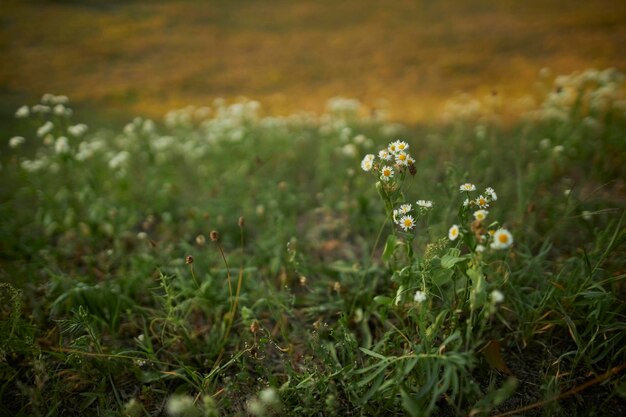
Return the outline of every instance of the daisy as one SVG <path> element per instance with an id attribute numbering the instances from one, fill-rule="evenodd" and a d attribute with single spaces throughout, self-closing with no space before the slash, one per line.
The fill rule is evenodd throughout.
<path id="1" fill-rule="evenodd" d="M 368 172 L 369 171 L 373 168 L 373 165 L 374 155 L 370 154 L 367 154 L 363 159 L 361 163 L 361 167 L 364 171 Z"/>
<path id="2" fill-rule="evenodd" d="M 460 191 L 466 191 L 464 192 L 474 191 L 476 190 L 476 186 L 474 184 L 468 183 L 464 183 L 466 184 L 463 184 L 459 187 Z"/>
<path id="3" fill-rule="evenodd" d="M 409 215 L 406 215 L 399 219 L 399 224 L 405 232 L 411 229 L 415 226 L 415 221 L 413 217 Z"/>
<path id="4" fill-rule="evenodd" d="M 452 241 L 456 240 L 459 235 L 459 229 L 458 225 L 454 224 L 449 230 L 448 234 L 448 238 Z"/>
<path id="5" fill-rule="evenodd" d="M 380 169 L 381 174 L 380 178 L 385 181 L 387 181 L 392 178 L 393 178 L 394 174 L 394 171 L 392 167 L 388 166 L 385 166 Z"/>
<path id="6" fill-rule="evenodd" d="M 489 187 L 485 189 L 485 193 L 492 201 L 496 201 L 497 199 L 497 195 L 494 190 L 493 188 Z"/>
<path id="7" fill-rule="evenodd" d="M 398 152 L 398 141 L 394 141 L 396 142 L 391 142 L 388 146 L 388 151 L 392 154 L 394 154 Z"/>
<path id="8" fill-rule="evenodd" d="M 473 213 L 474 218 L 478 221 L 482 221 L 487 217 L 488 211 L 484 210 L 478 210 Z"/>
<path id="9" fill-rule="evenodd" d="M 414 301 L 418 303 L 420 303 L 424 302 L 427 298 L 427 296 L 425 292 L 419 290 L 415 293 L 414 297 Z"/>
<path id="10" fill-rule="evenodd" d="M 485 208 L 489 207 L 489 202 L 487 198 L 482 195 L 481 195 L 475 200 L 475 204 L 481 208 Z"/>
<path id="11" fill-rule="evenodd" d="M 405 152 L 399 151 L 396 155 L 395 159 L 397 164 L 402 165 L 408 165 L 410 156 Z"/>
<path id="12" fill-rule="evenodd" d="M 409 149 L 409 145 L 406 142 L 402 141 L 396 141 L 396 144 L 398 151 L 405 151 Z"/>
<path id="13" fill-rule="evenodd" d="M 416 205 L 424 208 L 432 208 L 433 206 L 433 202 L 429 200 L 418 200 L 416 203 Z"/>
<path id="14" fill-rule="evenodd" d="M 399 207 L 399 211 L 403 214 L 406 214 L 412 210 L 412 205 L 410 204 L 404 204 Z"/>
<path id="15" fill-rule="evenodd" d="M 508 248 L 512 245 L 513 241 L 513 237 L 511 233 L 506 229 L 500 229 L 496 230 L 493 236 L 493 241 L 491 244 L 491 249 L 504 249 Z"/>
<path id="16" fill-rule="evenodd" d="M 380 150 L 378 154 L 378 155 L 381 160 L 388 161 L 392 159 L 392 155 L 386 150 Z"/>

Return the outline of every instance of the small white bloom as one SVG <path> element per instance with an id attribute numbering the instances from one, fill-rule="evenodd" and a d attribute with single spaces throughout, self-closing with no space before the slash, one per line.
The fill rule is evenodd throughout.
<path id="1" fill-rule="evenodd" d="M 56 104 L 53 109 L 53 113 L 58 116 L 62 116 L 65 114 L 66 110 L 65 106 L 62 104 Z"/>
<path id="2" fill-rule="evenodd" d="M 413 217 L 409 215 L 404 215 L 406 216 L 401 217 L 398 223 L 402 228 L 405 232 L 411 229 L 415 226 L 415 221 Z"/>
<path id="3" fill-rule="evenodd" d="M 493 188 L 489 187 L 485 189 L 485 194 L 493 201 L 497 201 L 497 195 Z"/>
<path id="4" fill-rule="evenodd" d="M 459 235 L 459 229 L 458 225 L 454 224 L 456 225 L 451 226 L 448 233 L 448 238 L 452 241 L 456 240 Z"/>
<path id="5" fill-rule="evenodd" d="M 571 189 L 565 189 L 564 192 L 564 196 L 567 197 L 571 194 Z"/>
<path id="6" fill-rule="evenodd" d="M 262 390 L 259 394 L 259 399 L 265 404 L 270 406 L 278 404 L 280 400 L 278 395 L 276 391 L 273 387 L 269 387 Z"/>
<path id="7" fill-rule="evenodd" d="M 539 144 L 541 149 L 548 149 L 551 145 L 551 141 L 549 138 L 545 138 L 541 140 Z"/>
<path id="8" fill-rule="evenodd" d="M 485 196 L 481 195 L 474 200 L 474 201 L 477 206 L 481 208 L 485 208 L 489 207 L 489 201 Z"/>
<path id="9" fill-rule="evenodd" d="M 480 253 L 484 252 L 486 248 L 485 247 L 484 245 L 480 244 L 478 244 L 475 249 L 476 252 Z"/>
<path id="10" fill-rule="evenodd" d="M 506 229 L 501 228 L 501 229 L 496 230 L 493 236 L 493 241 L 491 244 L 491 249 L 504 249 L 508 248 L 512 245 L 513 241 L 513 237 L 511 233 Z"/>
<path id="11" fill-rule="evenodd" d="M 400 151 L 396 154 L 395 160 L 397 164 L 401 165 L 405 165 L 405 166 L 409 164 L 409 159 L 410 157 L 406 152 Z"/>
<path id="12" fill-rule="evenodd" d="M 341 151 L 345 157 L 354 157 L 357 155 L 358 151 L 357 146 L 352 143 L 348 143 L 341 148 Z"/>
<path id="13" fill-rule="evenodd" d="M 52 110 L 51 109 L 49 106 L 39 104 L 32 106 L 31 111 L 34 113 L 39 113 L 43 114 L 48 113 Z"/>
<path id="14" fill-rule="evenodd" d="M 12 148 L 16 148 L 25 143 L 25 138 L 21 136 L 14 136 L 16 137 L 12 137 L 9 141 L 9 146 Z"/>
<path id="15" fill-rule="evenodd" d="M 380 150 L 378 154 L 379 158 L 382 160 L 386 161 L 390 161 L 392 158 L 392 154 L 386 150 Z"/>
<path id="16" fill-rule="evenodd" d="M 409 149 L 409 145 L 406 142 L 402 141 L 396 141 L 396 147 L 398 151 L 403 152 Z"/>
<path id="17" fill-rule="evenodd" d="M 28 106 L 24 105 L 17 109 L 17 110 L 15 113 L 15 117 L 18 118 L 25 118 L 29 116 L 30 115 L 30 111 Z"/>
<path id="18" fill-rule="evenodd" d="M 556 157 L 556 155 L 560 155 L 564 150 L 564 146 L 560 145 L 558 145 L 553 148 L 553 153 Z"/>
<path id="19" fill-rule="evenodd" d="M 363 159 L 361 163 L 361 167 L 364 171 L 369 172 L 373 167 L 374 154 L 367 154 Z"/>
<path id="20" fill-rule="evenodd" d="M 398 141 L 393 141 L 395 142 L 391 142 L 388 146 L 388 150 L 390 153 L 395 155 L 398 151 Z"/>
<path id="21" fill-rule="evenodd" d="M 429 200 L 418 200 L 416 203 L 416 205 L 424 208 L 432 208 L 433 206 L 433 202 Z"/>
<path id="22" fill-rule="evenodd" d="M 589 221 L 592 219 L 592 213 L 589 211 L 582 211 L 581 215 L 584 220 Z"/>
<path id="23" fill-rule="evenodd" d="M 459 187 L 460 191 L 466 191 L 464 192 L 474 191 L 476 190 L 476 186 L 474 184 L 468 183 L 464 183 L 466 184 L 463 184 Z"/>
<path id="24" fill-rule="evenodd" d="M 399 207 L 399 211 L 403 214 L 406 214 L 410 212 L 412 209 L 412 205 L 410 204 L 403 204 Z"/>
<path id="25" fill-rule="evenodd" d="M 394 171 L 392 167 L 388 166 L 385 166 L 381 168 L 380 173 L 381 173 L 380 177 L 383 181 L 387 181 L 392 178 L 394 177 Z"/>
<path id="26" fill-rule="evenodd" d="M 475 220 L 482 221 L 487 217 L 488 211 L 484 210 L 478 210 L 473 213 Z"/>
<path id="27" fill-rule="evenodd" d="M 463 207 L 468 207 L 470 203 L 470 200 L 466 198 L 463 203 Z"/>
<path id="28" fill-rule="evenodd" d="M 504 300 L 504 295 L 498 290 L 494 290 L 490 293 L 490 297 L 493 302 L 497 304 L 500 303 L 502 303 Z"/>
<path id="29" fill-rule="evenodd" d="M 53 145 L 55 141 L 54 136 L 51 134 L 47 134 L 43 139 L 43 141 L 42 141 L 44 145 L 49 146 Z"/>
<path id="30" fill-rule="evenodd" d="M 129 152 L 125 151 L 121 151 L 112 158 L 109 162 L 109 167 L 112 169 L 116 169 L 121 167 L 125 164 L 128 159 L 130 155 Z"/>
<path id="31" fill-rule="evenodd" d="M 80 123 L 82 124 L 78 124 L 68 127 L 68 133 L 73 136 L 77 137 L 81 136 L 86 132 L 88 128 L 87 125 Z"/>
<path id="32" fill-rule="evenodd" d="M 167 412 L 172 416 L 176 416 L 195 415 L 198 413 L 198 409 L 195 406 L 193 397 L 186 395 L 176 394 L 168 399 L 166 407 Z"/>
<path id="33" fill-rule="evenodd" d="M 55 152 L 58 154 L 63 154 L 67 153 L 71 150 L 70 149 L 67 137 L 63 136 L 61 136 L 56 140 L 55 145 Z"/>
<path id="34" fill-rule="evenodd" d="M 38 137 L 43 137 L 52 131 L 54 127 L 53 123 L 51 121 L 47 121 L 42 126 L 38 128 L 37 133 Z"/>
<path id="35" fill-rule="evenodd" d="M 422 302 L 426 301 L 427 297 L 426 293 L 422 291 L 418 290 L 417 290 L 414 296 L 414 301 L 418 303 L 422 303 Z"/>

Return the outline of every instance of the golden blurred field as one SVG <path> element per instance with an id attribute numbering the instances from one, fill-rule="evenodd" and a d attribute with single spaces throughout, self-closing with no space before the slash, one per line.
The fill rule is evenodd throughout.
<path id="1" fill-rule="evenodd" d="M 521 1 L 399 0 L 389 2 L 366 0 L 327 1 L 249 0 L 221 1 L 3 1 L 0 7 L 0 103 L 5 109 L 38 99 L 44 93 L 67 94 L 73 101 L 109 114 L 160 116 L 167 110 L 189 104 L 206 104 L 218 97 L 233 99 L 243 96 L 261 101 L 267 110 L 278 114 L 300 109 L 319 111 L 328 98 L 339 95 L 357 98 L 371 106 L 388 106 L 394 118 L 410 122 L 436 117 L 444 101 L 460 91 L 483 94 L 495 88 L 506 97 L 518 97 L 531 88 L 540 68 L 549 67 L 554 75 L 592 67 L 626 69 L 626 2 L 617 0 L 575 1 L 534 0 Z"/>

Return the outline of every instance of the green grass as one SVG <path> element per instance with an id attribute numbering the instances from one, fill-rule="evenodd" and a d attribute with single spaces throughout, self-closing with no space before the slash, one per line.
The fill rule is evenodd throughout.
<path id="1" fill-rule="evenodd" d="M 359 102 L 335 101 L 323 115 L 295 114 L 288 117 L 264 117 L 254 102 L 215 103 L 208 109 L 190 107 L 167 115 L 163 122 L 137 118 L 121 129 L 104 130 L 92 125 L 86 133 L 69 133 L 82 115 L 31 115 L 11 127 L 27 139 L 21 146 L 3 145 L 0 198 L 0 298 L 0 415 L 363 415 L 468 416 L 505 414 L 559 416 L 622 415 L 625 409 L 624 238 L 626 128 L 622 74 L 607 70 L 543 81 L 545 94 L 516 124 L 504 127 L 499 108 L 483 101 L 473 114 L 468 100 L 449 106 L 448 123 L 429 127 L 396 125 L 370 115 Z M 416 173 L 397 167 L 395 179 L 385 182 L 359 168 L 363 157 L 400 138 L 409 143 Z M 472 208 L 464 209 L 460 184 L 476 183 L 478 192 L 492 186 L 498 194 L 484 223 L 472 223 Z M 392 212 L 401 202 L 415 203 L 418 199 L 433 200 L 434 208 L 414 213 L 417 225 L 407 233 L 392 223 Z M 511 248 L 476 250 L 481 229 L 508 229 L 515 239 Z M 461 226 L 461 236 L 452 242 L 446 237 L 452 224 Z M 39 137 L 35 133 L 49 119 L 51 131 Z M 416 290 L 424 292 L 425 301 L 413 301 Z"/>

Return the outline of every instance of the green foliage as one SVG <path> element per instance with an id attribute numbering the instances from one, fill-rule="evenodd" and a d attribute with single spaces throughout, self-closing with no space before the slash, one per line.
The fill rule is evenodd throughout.
<path id="1" fill-rule="evenodd" d="M 322 116 L 261 117 L 258 103 L 248 101 L 172 111 L 160 123 L 137 117 L 120 132 L 92 131 L 74 121 L 66 98 L 46 95 L 24 121 L 24 141 L 14 139 L 2 154 L 2 175 L 0 242 L 2 265 L 0 340 L 0 414 L 45 415 L 347 415 L 488 415 L 527 407 L 553 415 L 614 410 L 623 397 L 626 336 L 624 329 L 624 202 L 620 179 L 625 177 L 624 104 L 620 73 L 609 70 L 575 74 L 555 80 L 560 87 L 535 98 L 540 102 L 513 126 L 502 126 L 497 112 L 486 105 L 474 113 L 459 105 L 445 124 L 404 128 L 370 116 L 356 100 L 336 100 Z M 402 134 L 415 160 L 404 163 L 372 154 Z M 395 171 L 381 179 L 385 165 Z M 495 187 L 477 191 L 470 184 Z"/>

